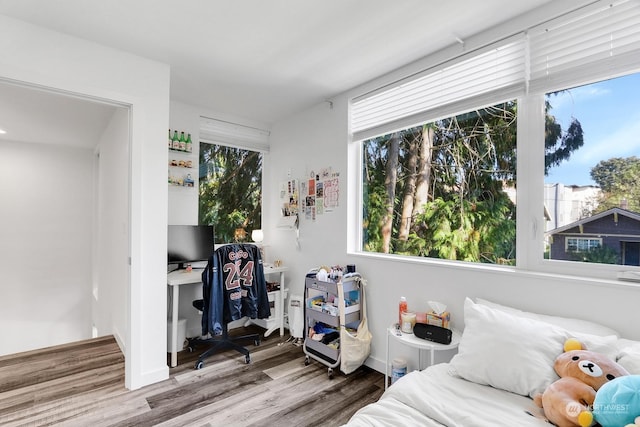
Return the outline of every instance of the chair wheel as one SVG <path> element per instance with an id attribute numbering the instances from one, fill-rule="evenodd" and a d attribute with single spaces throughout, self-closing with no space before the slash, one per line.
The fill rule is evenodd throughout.
<path id="1" fill-rule="evenodd" d="M 328 368 L 328 377 L 329 379 L 333 379 L 333 370 L 332 368 Z"/>
<path id="2" fill-rule="evenodd" d="M 246 364 L 250 364 L 251 360 L 251 358 L 249 354 L 245 355 L 245 362 Z"/>
<path id="3" fill-rule="evenodd" d="M 259 346 L 261 342 L 260 339 L 256 339 L 255 341 L 254 339 L 254 344 L 255 346 Z"/>
<path id="4" fill-rule="evenodd" d="M 199 370 L 203 368 L 204 364 L 204 362 L 202 361 L 197 361 L 194 368 L 195 370 Z"/>
<path id="5" fill-rule="evenodd" d="M 308 366 L 310 364 L 310 360 L 308 356 L 305 359 L 305 366 Z"/>

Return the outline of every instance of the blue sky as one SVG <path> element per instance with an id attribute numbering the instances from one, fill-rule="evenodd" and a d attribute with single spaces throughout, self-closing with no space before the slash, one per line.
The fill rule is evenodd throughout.
<path id="1" fill-rule="evenodd" d="M 600 161 L 615 157 L 640 156 L 640 73 L 572 89 L 550 98 L 552 108 L 551 112 L 561 124 L 564 131 L 569 126 L 572 115 L 580 121 L 584 134 L 584 145 L 572 154 L 569 160 L 552 169 L 545 179 L 546 183 L 562 183 L 566 185 L 596 185 L 590 176 L 590 169 Z"/>

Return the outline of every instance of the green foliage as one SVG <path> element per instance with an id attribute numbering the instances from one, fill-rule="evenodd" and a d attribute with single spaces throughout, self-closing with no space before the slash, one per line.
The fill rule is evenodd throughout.
<path id="1" fill-rule="evenodd" d="M 200 143 L 200 157 L 199 224 L 214 225 L 216 242 L 223 243 L 235 241 L 235 230 L 242 227 L 249 235 L 252 230 L 261 228 L 261 205 L 262 155 L 257 152 L 230 147 L 205 143 Z"/>
<path id="2" fill-rule="evenodd" d="M 618 253 L 614 249 L 607 246 L 600 246 L 589 250 L 584 252 L 572 252 L 571 255 L 572 260 L 576 261 L 596 263 L 605 264 L 620 264 Z"/>
<path id="3" fill-rule="evenodd" d="M 595 213 L 604 211 L 614 207 L 619 207 L 625 205 L 627 209 L 636 212 L 640 212 L 640 186 L 637 185 L 640 180 L 640 158 L 633 156 L 625 158 L 613 158 L 601 161 L 591 169 L 590 175 L 602 190 L 602 195 Z"/>
<path id="4" fill-rule="evenodd" d="M 516 166 L 517 103 L 511 101 L 403 130 L 393 135 L 400 135 L 397 176 L 395 185 L 394 213 L 389 253 L 486 263 L 515 264 L 516 233 L 515 206 L 506 192 L 515 189 L 517 173 Z M 363 247 L 368 251 L 381 252 L 383 247 L 382 225 L 386 212 L 385 170 L 392 152 L 389 148 L 392 134 L 363 142 L 364 161 L 363 165 L 364 213 Z M 565 132 L 550 113 L 551 105 L 547 99 L 545 139 L 545 174 L 552 167 L 569 158 L 572 153 L 583 145 L 583 132 L 579 121 L 574 119 Z M 414 209 L 408 236 L 401 240 L 399 231 L 404 210 L 402 204 L 403 197 L 415 189 L 415 174 L 416 155 L 425 144 L 429 144 L 428 198 L 420 208 Z M 425 129 L 433 130 L 433 137 L 427 142 L 423 140 Z"/>
<path id="5" fill-rule="evenodd" d="M 548 94 L 545 103 L 546 110 L 545 121 L 545 176 L 552 167 L 560 165 L 564 160 L 568 160 L 573 152 L 584 145 L 583 131 L 580 123 L 577 119 L 573 118 L 565 133 L 563 131 L 561 125 L 556 121 L 555 117 L 550 113 L 552 109 L 549 98 L 563 91 Z"/>
<path id="6" fill-rule="evenodd" d="M 411 144 L 421 144 L 424 126 L 432 128 L 435 135 L 431 149 L 429 197 L 421 212 L 413 216 L 411 231 L 406 241 L 397 238 L 401 217 L 399 196 L 394 201 L 394 219 L 390 253 L 476 262 L 513 263 L 515 256 L 515 207 L 503 189 L 515 185 L 516 147 L 516 102 L 510 102 L 401 131 L 398 174 L 396 195 L 404 194 L 410 171 L 405 165 L 416 150 L 410 150 Z M 381 252 L 382 244 L 381 225 L 385 210 L 385 169 L 389 155 L 388 145 L 391 134 L 364 142 L 364 250 Z"/>

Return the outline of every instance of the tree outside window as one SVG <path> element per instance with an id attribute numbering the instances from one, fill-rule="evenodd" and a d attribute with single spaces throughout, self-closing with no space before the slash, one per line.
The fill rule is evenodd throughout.
<path id="1" fill-rule="evenodd" d="M 249 240 L 252 230 L 261 228 L 262 168 L 262 154 L 259 152 L 221 145 L 201 143 L 199 163 L 200 171 L 199 206 L 199 224 L 214 225 L 216 243 L 244 242 Z"/>
<path id="2" fill-rule="evenodd" d="M 488 263 L 515 264 L 515 198 L 517 102 L 511 101 L 424 124 L 363 142 L 363 182 L 364 194 L 363 217 L 363 247 L 365 251 Z"/>

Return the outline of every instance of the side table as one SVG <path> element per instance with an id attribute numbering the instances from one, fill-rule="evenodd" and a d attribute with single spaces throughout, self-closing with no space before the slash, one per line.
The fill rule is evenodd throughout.
<path id="1" fill-rule="evenodd" d="M 390 343 L 391 339 L 413 348 L 417 348 L 419 358 L 418 369 L 422 370 L 422 350 L 430 350 L 430 366 L 434 364 L 436 351 L 441 351 L 455 349 L 458 347 L 460 340 L 460 333 L 452 329 L 452 339 L 450 344 L 442 344 L 419 338 L 412 334 L 404 333 L 396 329 L 395 325 L 391 325 L 387 330 L 386 356 L 385 377 L 385 391 L 388 386 L 389 371 L 390 369 L 389 355 Z"/>

